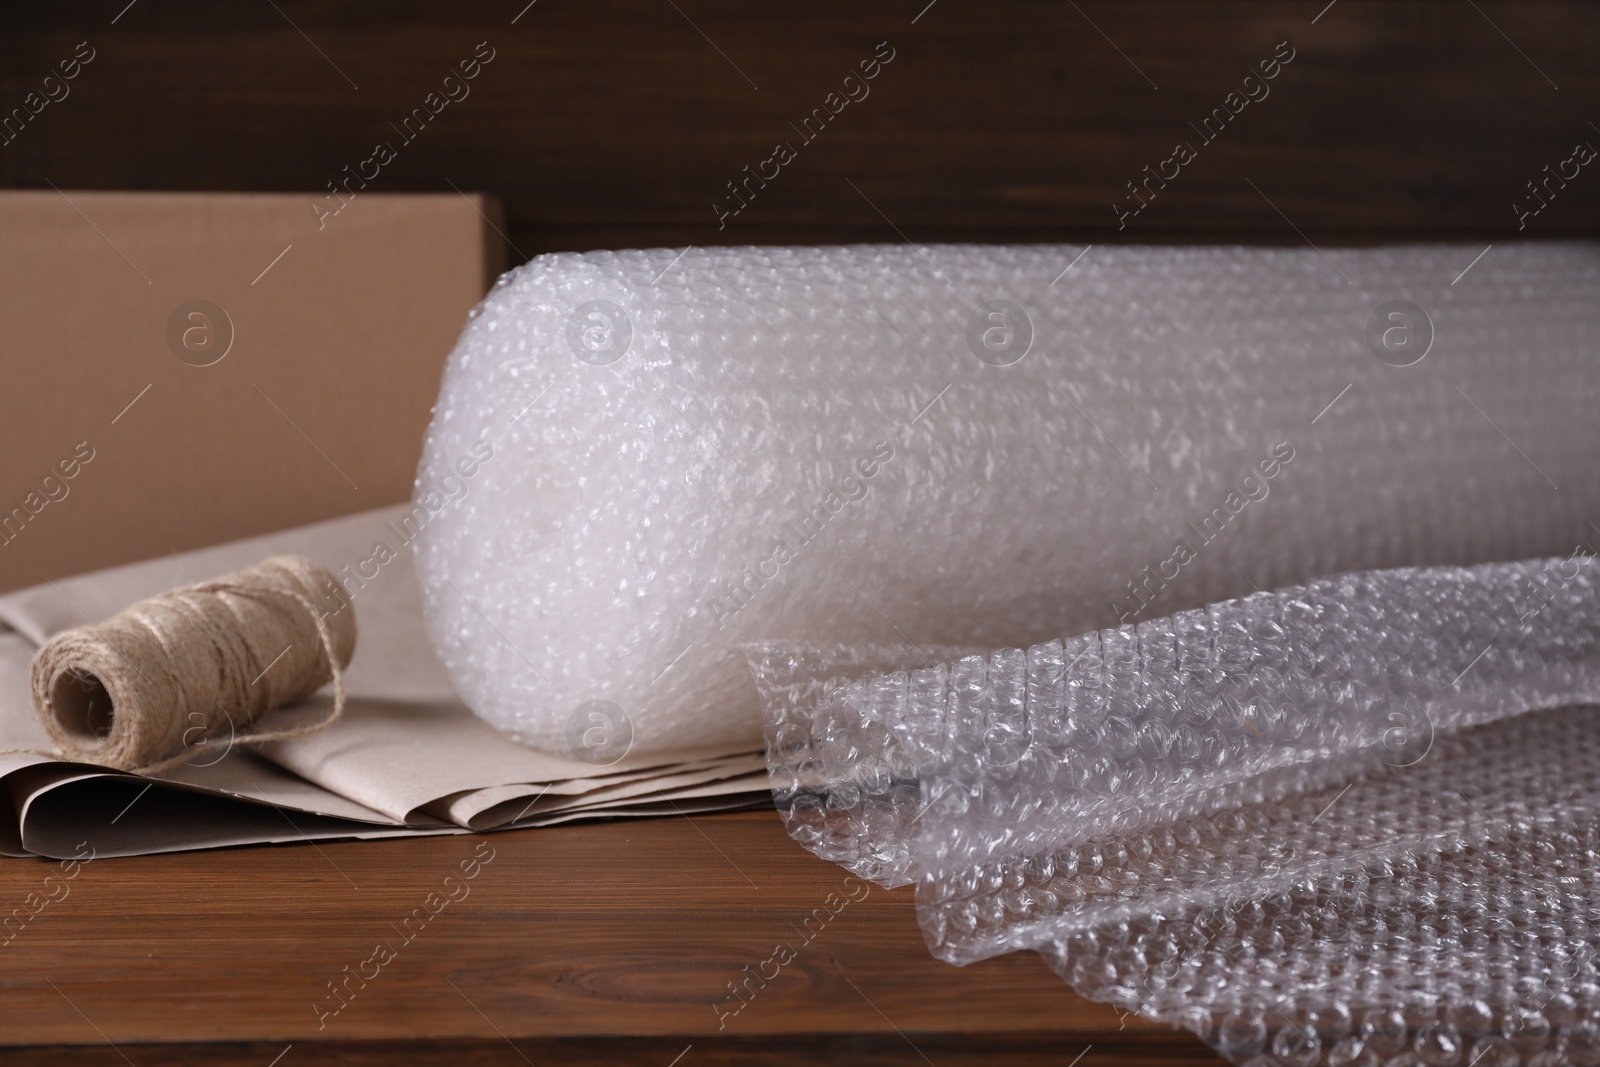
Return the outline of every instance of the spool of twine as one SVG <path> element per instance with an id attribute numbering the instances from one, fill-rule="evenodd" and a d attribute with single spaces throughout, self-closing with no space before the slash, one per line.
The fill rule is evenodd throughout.
<path id="1" fill-rule="evenodd" d="M 336 611 L 326 614 L 317 606 L 337 584 L 329 571 L 303 556 L 280 556 L 228 575 L 166 592 L 137 603 L 104 622 L 58 633 L 36 652 L 31 667 L 32 700 L 42 726 L 64 757 L 126 770 L 154 772 L 193 758 L 212 737 L 252 743 L 303 736 L 333 724 L 345 708 L 343 672 L 355 650 L 356 628 L 353 605 L 341 598 Z M 273 732 L 255 732 L 254 725 L 270 709 L 306 699 L 331 680 L 336 688 L 331 712 L 318 722 Z"/>

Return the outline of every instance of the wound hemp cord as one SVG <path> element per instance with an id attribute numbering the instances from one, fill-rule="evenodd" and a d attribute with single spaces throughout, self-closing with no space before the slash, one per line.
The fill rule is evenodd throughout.
<path id="1" fill-rule="evenodd" d="M 325 614 L 316 604 L 338 585 L 330 571 L 301 556 L 278 556 L 225 576 L 162 593 L 132 605 L 106 621 L 58 633 L 41 647 L 31 662 L 32 700 L 42 726 L 64 757 L 125 770 L 156 772 L 194 757 L 205 739 L 226 735 L 244 744 L 293 738 L 319 731 L 339 719 L 345 704 L 343 673 L 356 647 L 354 607 L 342 598 L 336 611 Z M 247 729 L 270 709 L 306 699 L 331 680 L 336 688 L 332 710 L 318 722 L 278 731 L 251 733 Z"/>

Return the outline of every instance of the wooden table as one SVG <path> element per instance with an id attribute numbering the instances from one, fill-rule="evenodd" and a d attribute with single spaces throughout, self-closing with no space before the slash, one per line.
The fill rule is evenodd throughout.
<path id="1" fill-rule="evenodd" d="M 290 1067 L 306 1064 L 635 1064 L 692 1067 L 720 1064 L 1072 1064 L 1207 1062 L 1219 1062 L 1198 1040 L 1077 997 L 1031 952 L 957 969 L 930 957 L 916 926 L 911 889 L 885 891 L 853 880 L 792 842 L 771 810 L 681 819 L 624 821 L 493 835 L 275 847 L 90 862 L 65 882 L 56 863 L 13 859 L 0 864 L 0 904 L 20 906 L 31 891 L 58 896 L 1 948 L 6 1064 L 217 1064 Z M 728 985 L 760 970 L 781 941 L 798 951 L 767 985 L 736 999 Z"/>

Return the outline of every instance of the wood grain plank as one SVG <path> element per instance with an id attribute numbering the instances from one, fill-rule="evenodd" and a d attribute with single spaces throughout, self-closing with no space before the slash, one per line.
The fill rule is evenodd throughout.
<path id="1" fill-rule="evenodd" d="M 524 256 L 556 248 L 864 239 L 1057 239 L 1074 234 L 1121 240 L 1296 240 L 1365 233 L 1518 234 L 1513 203 L 1579 140 L 1600 141 L 1586 108 L 1600 82 L 1589 56 L 1600 34 L 1600 6 L 1568 0 L 1481 3 L 1288 0 L 942 3 L 785 4 L 753 9 L 734 0 L 687 0 L 679 4 L 507 0 L 469 5 L 314 3 L 220 6 L 189 0 L 137 5 L 110 25 L 122 2 L 7 9 L 0 102 L 18 100 L 84 38 L 99 50 L 66 99 L 48 106 L 0 154 L 0 185 L 320 191 L 386 140 L 397 154 L 368 187 L 392 190 L 488 189 L 507 200 L 511 238 Z M 1600 226 L 1600 182 L 1584 173 L 1566 185 L 1524 233 L 1590 233 Z M 408 143 L 396 127 L 482 41 L 495 55 L 469 88 Z M 1286 40 L 1296 57 L 1208 144 L 1195 128 Z M 809 142 L 796 128 L 885 39 L 896 57 Z M 1121 232 L 1112 206 L 1181 140 L 1199 153 Z M 720 229 L 714 204 L 784 141 L 797 155 Z"/>
<path id="2" fill-rule="evenodd" d="M 606 1051 L 618 1037 L 640 1038 L 639 1051 L 697 1048 L 697 1062 L 791 1062 L 754 1056 L 759 1047 L 897 1063 L 896 1042 L 937 1047 L 952 1064 L 1011 1046 L 1017 1053 L 1151 1039 L 1146 1052 L 1209 1058 L 1199 1042 L 1077 997 L 1031 953 L 957 969 L 931 958 L 916 927 L 911 891 L 870 888 L 790 842 L 773 811 L 682 819 L 614 822 L 498 835 L 250 849 L 90 862 L 3 946 L 0 992 L 8 1008 L 7 1044 L 154 1046 L 180 1041 L 212 1045 L 220 1063 L 258 1055 L 265 1042 L 330 1042 L 350 1053 L 398 1039 L 445 1042 L 436 1054 L 528 1038 L 528 1049 Z M 0 904 L 16 908 L 62 869 L 52 862 L 15 861 L 0 865 Z M 798 952 L 765 988 L 748 984 L 742 1000 L 728 991 L 769 957 L 780 941 Z M 428 899 L 475 854 L 485 860 L 452 903 Z M 846 891 L 859 898 L 826 915 L 828 896 Z M 394 958 L 370 967 L 378 944 L 390 945 Z M 806 921 L 821 907 L 828 922 Z"/>

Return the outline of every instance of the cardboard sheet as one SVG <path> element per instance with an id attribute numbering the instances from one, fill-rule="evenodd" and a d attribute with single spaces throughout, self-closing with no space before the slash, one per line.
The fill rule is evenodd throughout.
<path id="1" fill-rule="evenodd" d="M 441 367 L 469 312 L 504 266 L 494 199 L 476 193 L 398 194 L 368 191 L 333 223 L 319 227 L 310 193 L 104 192 L 68 189 L 0 190 L 0 353 L 7 369 L 0 404 L 0 513 L 0 590 L 282 529 L 402 500 L 409 495 Z"/>

